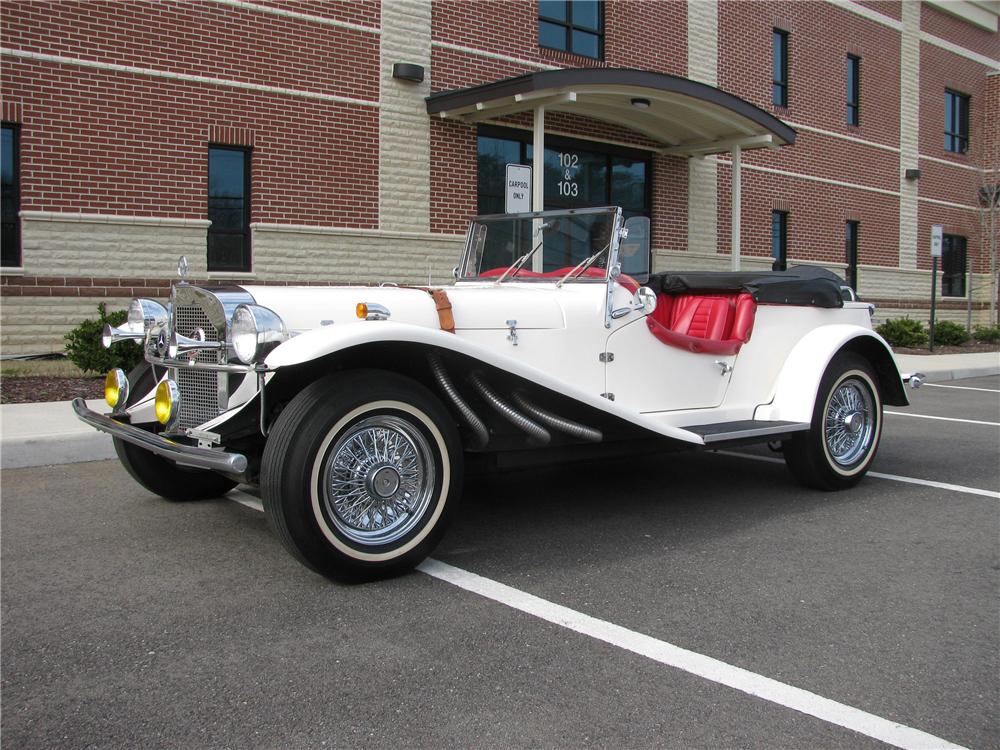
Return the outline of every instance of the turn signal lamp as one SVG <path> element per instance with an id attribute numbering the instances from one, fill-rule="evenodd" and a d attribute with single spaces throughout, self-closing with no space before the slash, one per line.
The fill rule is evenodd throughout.
<path id="1" fill-rule="evenodd" d="M 170 423 L 175 417 L 179 408 L 180 398 L 180 393 L 174 381 L 167 379 L 161 382 L 156 389 L 154 406 L 156 419 L 162 424 L 166 425 Z"/>
<path id="2" fill-rule="evenodd" d="M 359 319 L 366 320 L 387 320 L 391 314 L 388 308 L 380 304 L 376 303 L 359 302 L 356 306 L 356 315 Z"/>
<path id="3" fill-rule="evenodd" d="M 123 370 L 116 368 L 108 372 L 105 380 L 104 393 L 105 400 L 112 409 L 116 408 L 127 401 L 128 395 L 128 382 L 127 377 Z"/>

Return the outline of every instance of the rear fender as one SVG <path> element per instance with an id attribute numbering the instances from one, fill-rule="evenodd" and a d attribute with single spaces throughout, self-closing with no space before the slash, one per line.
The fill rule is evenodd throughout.
<path id="1" fill-rule="evenodd" d="M 770 402 L 757 407 L 754 418 L 758 420 L 780 420 L 796 422 L 811 422 L 814 407 L 821 379 L 835 356 L 842 352 L 850 351 L 858 354 L 870 362 L 877 375 L 882 402 L 892 405 L 909 405 L 902 380 L 888 344 L 876 333 L 863 327 L 850 325 L 830 325 L 814 329 L 801 339 L 792 350 L 777 378 Z"/>

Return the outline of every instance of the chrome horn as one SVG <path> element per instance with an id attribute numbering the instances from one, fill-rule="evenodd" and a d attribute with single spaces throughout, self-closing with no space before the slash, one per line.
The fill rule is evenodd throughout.
<path id="1" fill-rule="evenodd" d="M 113 344 L 122 341 L 133 341 L 140 344 L 143 341 L 145 333 L 143 329 L 136 330 L 130 323 L 126 323 L 125 325 L 119 328 L 112 327 L 110 324 L 105 324 L 102 335 L 102 344 L 106 349 Z"/>
<path id="2" fill-rule="evenodd" d="M 203 350 L 218 350 L 225 346 L 224 342 L 214 341 L 206 341 L 204 332 L 200 329 L 196 329 L 194 337 L 187 337 L 173 332 L 170 337 L 167 352 L 169 358 L 173 359 L 182 353 L 197 352 Z"/>

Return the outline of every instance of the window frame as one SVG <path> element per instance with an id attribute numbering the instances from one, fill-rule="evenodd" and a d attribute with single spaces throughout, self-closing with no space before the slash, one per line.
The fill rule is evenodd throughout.
<path id="1" fill-rule="evenodd" d="M 605 158 L 605 168 L 607 176 L 605 191 L 606 202 L 600 205 L 611 205 L 612 179 L 612 165 L 614 158 L 628 158 L 645 162 L 644 210 L 633 213 L 652 219 L 652 196 L 653 156 L 650 152 L 607 143 L 547 135 L 545 141 L 545 149 L 576 149 L 601 153 Z M 531 132 L 494 125 L 480 125 L 477 131 L 477 156 L 479 138 L 484 137 L 519 142 L 519 159 L 521 164 L 531 164 L 527 157 L 527 149 L 532 143 Z M 476 204 L 477 215 L 483 215 L 480 200 L 477 165 Z M 626 212 L 633 212 L 633 209 L 623 207 Z M 547 206 L 536 210 L 548 210 Z M 553 205 L 552 210 L 561 208 Z"/>
<path id="2" fill-rule="evenodd" d="M 847 91 L 846 112 L 847 125 L 860 126 L 860 95 L 861 59 L 859 55 L 848 54 L 846 58 L 846 87 Z"/>
<path id="3" fill-rule="evenodd" d="M 772 271 L 782 271 L 787 270 L 788 246 L 788 223 L 789 211 L 772 209 L 771 214 L 771 247 Z M 778 237 L 775 236 L 776 220 L 777 220 Z M 778 254 L 775 254 L 776 238 Z"/>
<path id="4" fill-rule="evenodd" d="M 966 283 L 968 268 L 967 237 L 955 234 L 944 234 L 942 238 L 941 272 L 940 289 L 941 298 L 963 298 L 967 297 Z M 945 273 L 945 266 L 946 255 L 956 250 L 955 244 L 960 245 L 962 256 L 962 272 Z M 956 294 L 956 285 L 959 289 Z"/>
<path id="5" fill-rule="evenodd" d="M 850 287 L 857 293 L 857 272 L 860 238 L 860 220 L 848 220 L 845 223 L 845 261 L 847 267 L 845 271 L 845 280 Z"/>
<path id="6" fill-rule="evenodd" d="M 543 15 L 541 6 L 539 2 L 537 20 L 538 44 L 540 48 L 560 51 L 595 60 L 604 60 L 605 46 L 605 13 L 604 0 L 596 0 L 598 17 L 596 30 L 588 27 L 573 24 L 573 10 L 574 0 L 565 0 L 567 13 L 565 20 Z M 541 37 L 541 22 L 563 27 L 565 34 L 565 46 L 561 48 L 542 44 Z M 596 56 L 575 50 L 573 46 L 573 30 L 597 36 L 598 51 Z"/>
<path id="7" fill-rule="evenodd" d="M 244 213 L 241 234 L 243 238 L 242 246 L 244 263 L 239 267 L 224 267 L 212 262 L 211 251 L 211 235 L 237 235 L 235 231 L 214 229 L 211 224 L 208 229 L 206 241 L 207 245 L 206 250 L 207 270 L 211 273 L 252 273 L 252 252 L 250 227 L 252 200 L 251 186 L 252 166 L 252 147 L 210 143 L 206 152 L 207 164 L 206 174 L 207 178 L 206 192 L 207 216 L 211 221 L 211 195 L 210 191 L 211 177 L 211 151 L 231 151 L 243 153 Z"/>
<path id="8" fill-rule="evenodd" d="M 949 153 L 966 154 L 969 148 L 969 124 L 971 104 L 971 97 L 967 94 L 945 87 L 945 113 L 944 150 Z M 952 113 L 949 118 L 949 109 Z"/>
<path id="9" fill-rule="evenodd" d="M 7 269 L 19 269 L 23 267 L 23 254 L 20 219 L 21 197 L 21 144 L 20 123 L 1 121 L 0 126 L 5 131 L 10 131 L 12 136 L 12 181 L 10 191 L 13 204 L 13 219 L 11 223 L 14 248 L 13 259 L 17 262 L 5 262 L 0 256 L 0 267 Z M 6 243 L 3 251 L 10 251 Z"/>
<path id="10" fill-rule="evenodd" d="M 789 99 L 790 35 L 789 31 L 776 27 L 772 27 L 772 105 L 787 108 Z M 781 67 L 778 71 L 780 78 L 774 77 L 775 69 Z M 777 63 L 779 49 L 781 53 L 780 67 Z"/>

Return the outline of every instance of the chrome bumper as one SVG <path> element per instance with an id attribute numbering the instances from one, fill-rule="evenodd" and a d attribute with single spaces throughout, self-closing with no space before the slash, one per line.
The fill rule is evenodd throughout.
<path id="1" fill-rule="evenodd" d="M 125 424 L 93 411 L 87 407 L 83 398 L 77 398 L 72 401 L 72 406 L 76 414 L 82 421 L 96 429 L 168 459 L 179 465 L 215 471 L 236 477 L 240 477 L 246 472 L 248 464 L 246 456 L 238 453 L 229 453 L 218 450 L 184 445 L 131 425 Z"/>

